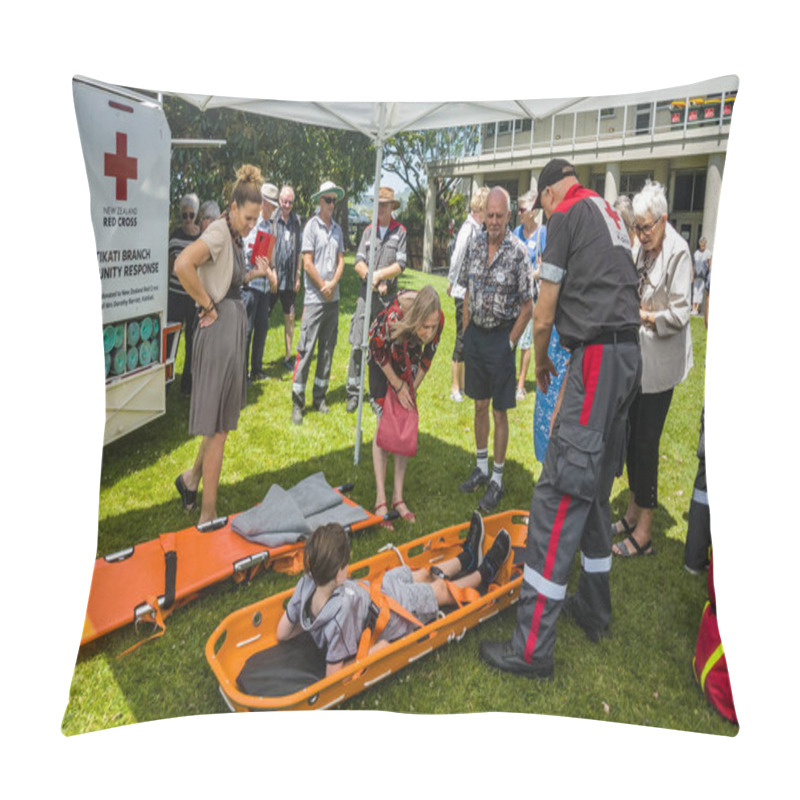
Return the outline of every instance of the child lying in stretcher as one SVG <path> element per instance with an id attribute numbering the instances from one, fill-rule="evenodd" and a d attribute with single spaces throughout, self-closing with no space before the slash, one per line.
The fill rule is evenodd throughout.
<path id="1" fill-rule="evenodd" d="M 345 660 L 356 657 L 363 632 L 369 623 L 373 605 L 369 591 L 365 586 L 346 577 L 351 552 L 348 536 L 339 524 L 330 524 L 313 531 L 304 548 L 305 574 L 301 577 L 277 627 L 276 636 L 281 642 L 308 630 L 318 648 L 326 652 L 327 676 L 343 668 Z M 434 567 L 435 576 L 427 569 L 412 570 L 407 566 L 397 567 L 384 573 L 381 591 L 424 624 L 436 618 L 440 606 L 453 605 L 456 601 L 446 583 L 460 573 L 466 573 L 452 583 L 457 587 L 474 589 L 491 584 L 512 550 L 508 531 L 501 530 L 487 553 L 482 557 L 483 521 L 476 511 L 460 554 Z M 416 625 L 393 610 L 377 643 L 370 648 L 371 652 L 414 630 Z"/>

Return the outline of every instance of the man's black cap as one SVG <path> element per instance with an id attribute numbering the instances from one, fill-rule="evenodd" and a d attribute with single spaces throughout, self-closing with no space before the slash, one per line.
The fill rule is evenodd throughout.
<path id="1" fill-rule="evenodd" d="M 541 208 L 540 200 L 542 191 L 546 188 L 560 181 L 563 177 L 576 176 L 575 168 L 568 161 L 558 158 L 550 160 L 543 169 L 539 177 L 537 187 L 537 196 L 533 207 L 536 209 Z"/>

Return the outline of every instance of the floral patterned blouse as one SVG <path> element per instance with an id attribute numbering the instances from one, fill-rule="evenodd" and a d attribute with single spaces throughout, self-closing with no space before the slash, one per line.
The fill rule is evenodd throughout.
<path id="1" fill-rule="evenodd" d="M 412 375 L 411 382 L 421 367 L 425 372 L 429 370 L 440 339 L 444 324 L 444 314 L 440 311 L 439 327 L 431 343 L 423 345 L 414 336 L 403 342 L 392 340 L 390 331 L 391 327 L 404 317 L 400 299 L 408 290 L 402 290 L 388 307 L 380 312 L 371 325 L 369 335 L 369 358 L 381 367 L 391 364 L 396 374 L 408 381 L 408 376 L 403 375 L 407 372 L 406 350 L 411 367 Z"/>

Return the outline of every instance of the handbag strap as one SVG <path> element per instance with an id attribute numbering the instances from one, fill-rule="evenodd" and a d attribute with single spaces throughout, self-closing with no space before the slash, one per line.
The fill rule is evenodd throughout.
<path id="1" fill-rule="evenodd" d="M 412 367 L 408 353 L 408 340 L 406 339 L 403 343 L 403 352 L 406 364 L 406 368 L 400 377 L 408 384 L 413 398 L 415 395 L 414 379 Z"/>

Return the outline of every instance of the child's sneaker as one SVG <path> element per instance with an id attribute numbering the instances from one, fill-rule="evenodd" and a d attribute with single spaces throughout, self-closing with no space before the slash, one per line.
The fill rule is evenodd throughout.
<path id="1" fill-rule="evenodd" d="M 484 536 L 484 528 L 483 519 L 477 510 L 472 513 L 469 531 L 463 545 L 462 550 L 458 557 L 460 561 L 462 569 L 465 573 L 471 573 L 479 567 L 483 559 L 482 549 Z"/>
<path id="2" fill-rule="evenodd" d="M 479 568 L 482 580 L 484 586 L 487 586 L 495 580 L 498 573 L 507 560 L 511 552 L 511 547 L 510 536 L 505 529 L 501 529 L 497 535 L 492 545 L 487 552 Z"/>

